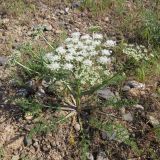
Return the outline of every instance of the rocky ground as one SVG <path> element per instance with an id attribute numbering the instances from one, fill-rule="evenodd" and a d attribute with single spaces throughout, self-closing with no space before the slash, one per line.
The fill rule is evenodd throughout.
<path id="1" fill-rule="evenodd" d="M 116 35 L 116 23 L 112 18 L 112 13 L 98 18 L 94 16 L 87 10 L 81 11 L 77 9 L 81 3 L 76 2 L 69 4 L 57 3 L 51 6 L 42 1 L 36 4 L 36 10 L 33 12 L 28 12 L 19 16 L 15 16 L 4 11 L 0 11 L 0 94 L 0 159 L 7 160 L 22 160 L 26 159 L 33 160 L 72 160 L 82 159 L 81 146 L 79 142 L 83 137 L 79 134 L 79 126 L 74 126 L 69 122 L 62 123 L 53 131 L 43 134 L 38 134 L 28 138 L 28 135 L 37 122 L 39 120 L 24 116 L 22 110 L 18 106 L 9 103 L 11 98 L 16 95 L 21 93 L 22 96 L 26 96 L 28 90 L 15 88 L 11 80 L 11 74 L 12 70 L 8 69 L 6 65 L 9 56 L 24 43 L 30 42 L 36 46 L 41 45 L 47 48 L 46 43 L 42 37 L 36 35 L 36 30 L 41 29 L 46 39 L 51 43 L 59 37 L 60 38 L 74 31 L 86 32 L 88 28 L 96 25 L 102 28 L 102 32 L 112 38 L 119 37 L 118 32 Z M 89 149 L 86 153 L 89 160 L 146 160 L 159 159 L 160 153 L 160 143 L 157 138 L 155 131 L 156 126 L 160 125 L 160 117 L 159 113 L 160 109 L 160 98 L 156 91 L 157 87 L 159 86 L 160 80 L 156 77 L 152 84 L 149 83 L 145 85 L 136 81 L 128 80 L 120 89 L 114 88 L 107 88 L 100 92 L 100 97 L 104 100 L 117 95 L 122 99 L 126 98 L 130 100 L 138 100 L 138 104 L 124 106 L 117 109 L 111 106 L 95 110 L 96 111 L 88 110 L 84 111 L 82 117 L 86 118 L 94 116 L 98 119 L 104 121 L 115 118 L 113 119 L 117 124 L 121 123 L 128 128 L 131 138 L 134 138 L 141 153 L 131 150 L 130 145 L 127 145 L 115 137 L 113 132 L 111 135 L 96 127 L 87 123 L 85 127 L 85 131 L 88 136 L 87 140 L 90 141 Z M 68 113 L 69 112 L 55 112 L 47 108 L 41 115 L 41 120 L 51 121 L 53 117 L 59 117 Z M 47 92 L 44 97 L 48 97 Z M 53 95 L 50 99 L 54 99 Z"/>

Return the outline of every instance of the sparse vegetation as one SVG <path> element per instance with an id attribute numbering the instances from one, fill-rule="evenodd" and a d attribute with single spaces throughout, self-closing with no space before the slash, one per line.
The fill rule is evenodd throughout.
<path id="1" fill-rule="evenodd" d="M 146 1 L 142 0 L 90 0 L 76 1 L 72 0 L 60 1 L 52 1 L 40 0 L 40 2 L 19 0 L 10 2 L 9 0 L 0 0 L 1 4 L 0 9 L 0 15 L 2 19 L 0 22 L 0 27 L 2 31 L 2 39 L 0 39 L 11 54 L 7 58 L 7 63 L 4 67 L 0 55 L 0 66 L 3 70 L 7 69 L 13 71 L 6 81 L 0 71 L 0 80 L 3 79 L 0 83 L 0 114 L 0 140 L 0 147 L 0 159 L 5 160 L 6 153 L 10 159 L 14 159 L 15 154 L 18 154 L 19 159 L 70 159 L 81 160 L 94 159 L 98 159 L 99 156 L 103 156 L 107 159 L 130 159 L 135 158 L 157 160 L 160 155 L 160 121 L 158 113 L 160 110 L 160 82 L 159 78 L 160 74 L 160 5 L 159 0 Z M 16 128 L 9 126 L 9 133 L 5 131 L 5 126 L 1 125 L 5 123 L 4 117 L 11 119 Z M 17 133 L 22 137 L 26 137 L 30 140 L 23 138 L 20 149 L 14 148 L 13 143 L 17 141 Z M 3 133 L 3 129 L 6 133 L 8 140 Z M 14 153 L 10 147 L 13 147 Z"/>

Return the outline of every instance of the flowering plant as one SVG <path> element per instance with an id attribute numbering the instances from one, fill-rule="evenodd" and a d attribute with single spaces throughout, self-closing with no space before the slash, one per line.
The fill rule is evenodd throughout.
<path id="1" fill-rule="evenodd" d="M 55 82 L 55 86 L 58 86 L 56 90 L 60 93 L 65 90 L 67 90 L 68 95 L 72 95 L 75 101 L 75 106 L 79 108 L 76 109 L 80 110 L 81 100 L 82 96 L 85 91 L 89 90 L 93 87 L 101 85 L 109 78 L 113 77 L 112 66 L 112 52 L 111 48 L 115 46 L 117 42 L 108 39 L 105 43 L 103 36 L 100 34 L 95 33 L 91 36 L 87 34 L 83 35 L 79 32 L 71 33 L 71 37 L 66 39 L 62 45 L 56 48 L 54 52 L 48 53 L 44 56 L 44 61 L 45 59 L 46 66 L 54 76 L 52 80 Z"/>

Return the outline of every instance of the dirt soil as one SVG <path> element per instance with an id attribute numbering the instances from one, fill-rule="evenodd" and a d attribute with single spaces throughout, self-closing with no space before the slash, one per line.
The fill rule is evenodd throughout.
<path id="1" fill-rule="evenodd" d="M 46 134 L 36 135 L 30 138 L 28 136 L 29 132 L 34 128 L 37 123 L 37 119 L 28 119 L 24 117 L 21 108 L 13 104 L 9 103 L 10 98 L 14 96 L 18 92 L 18 88 L 11 86 L 10 76 L 12 71 L 8 70 L 4 64 L 0 68 L 0 159 L 5 160 L 77 160 L 82 159 L 81 156 L 82 155 L 80 141 L 82 137 L 69 121 L 59 125 L 54 131 L 49 132 Z M 128 128 L 130 135 L 136 142 L 139 148 L 142 152 L 139 155 L 132 150 L 130 146 L 122 142 L 118 142 L 113 139 L 108 139 L 104 132 L 91 125 L 85 124 L 85 131 L 88 136 L 87 138 L 90 142 L 89 152 L 87 150 L 89 160 L 150 160 L 159 159 L 160 155 L 160 141 L 157 140 L 154 130 L 154 123 L 160 123 L 160 100 L 154 91 L 159 83 L 157 79 L 151 84 L 146 85 L 145 89 L 138 89 L 134 88 L 122 94 L 120 98 L 138 99 L 140 107 L 134 107 L 126 106 L 122 109 L 106 108 L 98 109 L 92 112 L 92 110 L 85 110 L 82 116 L 87 120 L 86 115 L 91 117 L 94 116 L 98 119 L 105 121 L 114 117 L 117 123 L 121 123 Z M 61 37 L 65 30 L 68 35 L 74 31 L 79 31 L 85 34 L 90 26 L 99 26 L 102 28 L 102 32 L 113 39 L 119 38 L 116 26 L 116 19 L 112 19 L 112 13 L 109 15 L 104 15 L 97 18 L 88 10 L 81 11 L 77 9 L 78 3 L 67 4 L 61 3 L 56 3 L 53 5 L 49 5 L 44 1 L 42 0 L 36 3 L 36 9 L 33 13 L 29 12 L 17 16 L 9 14 L 4 11 L 0 11 L 0 57 L 6 57 L 10 55 L 23 44 L 28 42 L 33 44 L 36 46 L 38 44 L 47 48 L 47 45 L 42 37 L 34 36 L 35 32 L 35 28 L 42 26 L 45 28 L 43 34 L 48 41 L 52 43 L 57 37 Z M 47 109 L 42 113 L 41 118 L 47 121 L 51 120 L 54 117 L 58 117 L 69 114 L 63 111 L 56 112 L 52 110 Z M 123 119 L 123 114 L 131 113 L 130 119 Z"/>

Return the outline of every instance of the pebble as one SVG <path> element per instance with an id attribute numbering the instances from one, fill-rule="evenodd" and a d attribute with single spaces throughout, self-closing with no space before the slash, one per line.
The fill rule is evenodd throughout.
<path id="1" fill-rule="evenodd" d="M 144 107 L 141 105 L 137 104 L 133 106 L 134 108 L 144 110 Z"/>
<path id="2" fill-rule="evenodd" d="M 125 92 L 130 90 L 131 88 L 127 85 L 126 85 L 122 88 L 122 92 L 123 90 Z"/>
<path id="3" fill-rule="evenodd" d="M 26 89 L 20 89 L 19 91 L 18 89 L 17 95 L 20 96 L 26 97 L 28 94 L 28 90 Z"/>
<path id="4" fill-rule="evenodd" d="M 138 82 L 133 80 L 134 81 L 128 81 L 127 84 L 129 87 L 139 89 L 145 89 L 145 84 L 141 83 Z"/>
<path id="5" fill-rule="evenodd" d="M 10 160 L 19 160 L 20 156 L 19 158 L 19 155 L 15 155 L 11 157 L 13 158 Z"/>
<path id="6" fill-rule="evenodd" d="M 7 63 L 8 59 L 8 58 L 4 56 L 0 56 L 0 66 L 3 66 Z"/>
<path id="7" fill-rule="evenodd" d="M 45 24 L 44 26 L 44 30 L 47 31 L 51 31 L 52 30 L 52 26 L 49 24 Z"/>
<path id="8" fill-rule="evenodd" d="M 69 7 L 65 8 L 65 14 L 68 14 L 69 12 L 69 8 L 67 8 Z"/>
<path id="9" fill-rule="evenodd" d="M 133 121 L 133 117 L 132 117 L 131 113 L 126 113 L 128 114 L 123 114 L 122 116 L 125 121 L 132 122 Z"/>
<path id="10" fill-rule="evenodd" d="M 160 123 L 157 119 L 150 115 L 149 117 L 148 117 L 151 124 L 155 127 L 160 124 Z"/>
<path id="11" fill-rule="evenodd" d="M 26 146 L 30 146 L 32 143 L 32 139 L 27 136 L 25 136 L 24 139 L 24 145 Z"/>
<path id="12" fill-rule="evenodd" d="M 107 22 L 109 22 L 109 17 L 105 17 L 104 21 Z"/>
<path id="13" fill-rule="evenodd" d="M 77 123 L 74 125 L 74 128 L 78 133 L 81 129 L 80 124 Z"/>
<path id="14" fill-rule="evenodd" d="M 107 139 L 107 135 L 106 132 L 102 132 L 101 135 L 102 139 L 105 140 Z"/>
<path id="15" fill-rule="evenodd" d="M 96 160 L 109 160 L 107 157 L 106 153 L 102 151 L 100 151 L 97 156 Z"/>
<path id="16" fill-rule="evenodd" d="M 104 100 L 108 100 L 116 97 L 115 96 L 114 93 L 108 88 L 106 87 L 102 89 L 97 91 L 99 97 L 106 99 Z"/>
<path id="17" fill-rule="evenodd" d="M 88 160 L 94 160 L 94 158 L 92 154 L 93 153 L 86 153 L 87 157 Z"/>
<path id="18" fill-rule="evenodd" d="M 33 145 L 35 148 L 36 150 L 39 146 L 38 142 L 34 142 L 36 143 L 33 143 Z"/>

